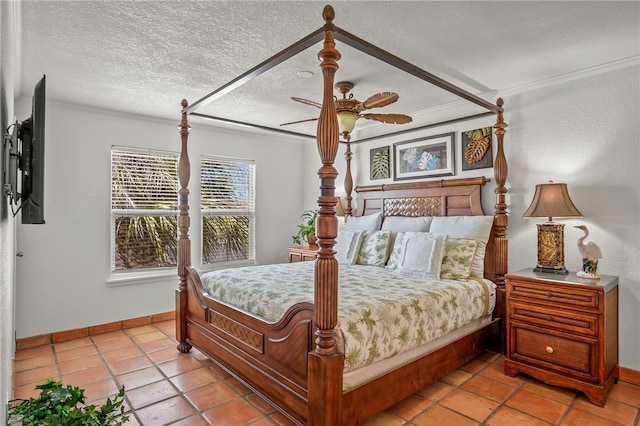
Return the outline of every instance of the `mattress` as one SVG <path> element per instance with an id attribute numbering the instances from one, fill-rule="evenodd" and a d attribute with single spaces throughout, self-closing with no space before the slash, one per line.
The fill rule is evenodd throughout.
<path id="1" fill-rule="evenodd" d="M 344 372 L 349 372 L 415 349 L 440 338 L 466 325 L 490 316 L 495 304 L 495 285 L 488 280 L 474 279 L 462 281 L 428 279 L 424 277 L 411 276 L 377 266 L 339 265 L 339 273 L 337 341 L 345 356 Z M 244 311 L 254 314 L 269 322 L 277 322 L 293 304 L 304 302 L 313 302 L 314 286 L 314 261 L 281 264 L 263 265 L 207 272 L 200 278 L 210 296 Z"/>

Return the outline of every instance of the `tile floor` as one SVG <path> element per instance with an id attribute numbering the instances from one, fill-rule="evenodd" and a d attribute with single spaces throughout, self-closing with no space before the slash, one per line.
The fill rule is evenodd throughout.
<path id="1" fill-rule="evenodd" d="M 89 403 L 99 404 L 117 392 L 119 386 L 125 386 L 131 425 L 255 425 L 291 425 L 288 420 L 237 381 L 226 374 L 195 349 L 188 354 L 181 354 L 175 348 L 173 320 L 17 351 L 14 367 L 14 398 L 27 398 L 38 395 L 33 387 L 48 378 L 56 378 L 68 384 L 84 388 Z M 640 418 L 640 386 L 622 382 L 615 385 L 604 408 L 592 405 L 578 392 L 549 386 L 521 375 L 511 379 L 503 374 L 503 356 L 487 354 L 476 359 L 368 421 L 367 426 L 436 425 L 505 425 L 509 426 L 534 425 L 638 425 Z"/>

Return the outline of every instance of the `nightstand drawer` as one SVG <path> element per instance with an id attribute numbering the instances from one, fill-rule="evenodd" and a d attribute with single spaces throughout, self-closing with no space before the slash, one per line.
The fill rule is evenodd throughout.
<path id="1" fill-rule="evenodd" d="M 546 307 L 518 302 L 513 302 L 509 304 L 509 308 L 512 321 L 520 321 L 541 326 L 541 327 L 582 334 L 595 337 L 598 333 L 598 315 L 566 310 L 550 307 Z"/>
<path id="2" fill-rule="evenodd" d="M 539 282 L 530 282 L 514 280 L 510 282 L 508 298 L 524 300 L 525 303 L 536 302 L 547 305 L 551 304 L 569 308 L 591 308 L 600 310 L 600 301 L 599 292 L 588 289 L 582 289 L 576 286 L 568 287 L 564 287 L 556 285 L 544 285 Z"/>
<path id="3" fill-rule="evenodd" d="M 583 380 L 596 381 L 597 377 L 595 369 L 597 354 L 597 340 L 575 339 L 564 336 L 549 334 L 533 329 L 514 326 L 511 331 L 514 344 L 509 355 L 511 359 L 550 370 L 556 371 L 566 375 L 571 375 Z"/>

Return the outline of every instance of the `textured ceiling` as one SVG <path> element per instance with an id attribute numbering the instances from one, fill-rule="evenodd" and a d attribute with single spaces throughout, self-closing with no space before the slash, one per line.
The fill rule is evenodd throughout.
<path id="1" fill-rule="evenodd" d="M 21 1 L 22 59 L 21 94 L 30 94 L 40 75 L 47 74 L 47 98 L 133 113 L 178 119 L 180 99 L 195 101 L 322 26 L 323 1 L 182 1 Z M 637 63 L 640 56 L 640 3 L 607 1 L 530 2 L 450 1 L 334 1 L 335 25 L 409 62 L 493 102 L 497 92 L 620 61 Z M 316 55 L 320 47 L 312 47 L 206 107 L 202 112 L 234 120 L 249 121 L 274 128 L 283 123 L 317 116 L 316 108 L 291 101 L 292 95 L 321 102 L 321 76 Z M 342 55 L 336 80 L 355 81 L 354 96 L 362 101 L 376 92 L 396 91 L 401 100 L 376 112 L 412 114 L 417 126 L 455 98 L 344 45 L 336 45 Z M 369 136 L 401 129 L 397 126 L 358 121 L 358 127 Z M 288 126 L 287 130 L 313 133 L 314 124 Z M 312 71 L 314 76 L 305 80 L 297 76 L 297 71 Z"/>

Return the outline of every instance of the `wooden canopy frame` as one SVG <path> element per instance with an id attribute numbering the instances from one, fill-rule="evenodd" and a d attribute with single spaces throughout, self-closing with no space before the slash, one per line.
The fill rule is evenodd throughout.
<path id="1" fill-rule="evenodd" d="M 500 99 L 493 105 L 426 72 L 334 26 L 334 12 L 330 5 L 323 10 L 324 26 L 278 54 L 191 105 L 182 100 L 181 151 L 179 166 L 179 218 L 178 265 L 179 285 L 176 291 L 176 336 L 179 351 L 186 352 L 195 346 L 254 391 L 272 403 L 295 423 L 330 426 L 358 424 L 375 413 L 390 406 L 476 356 L 488 347 L 501 349 L 504 336 L 500 319 L 504 313 L 504 278 L 507 271 L 507 239 L 506 188 L 507 166 L 503 145 L 506 128 L 503 118 L 503 103 Z M 494 163 L 496 200 L 493 226 L 485 260 L 485 276 L 498 286 L 496 307 L 492 324 L 446 346 L 348 391 L 343 391 L 343 373 L 344 355 L 339 352 L 334 337 L 338 308 L 338 267 L 333 248 L 337 234 L 335 185 L 338 173 L 334 165 L 339 143 L 339 133 L 333 94 L 334 79 L 340 55 L 335 45 L 336 39 L 359 49 L 487 109 L 483 115 L 495 114 L 497 118 L 494 127 L 497 140 L 497 151 Z M 303 303 L 292 306 L 278 323 L 268 323 L 209 297 L 203 287 L 198 272 L 191 265 L 190 221 L 188 204 L 190 167 L 187 145 L 189 132 L 188 115 L 201 115 L 196 110 L 320 40 L 324 44 L 318 55 L 323 77 L 323 99 L 318 122 L 317 145 L 320 156 L 317 236 L 319 248 L 315 266 L 314 303 Z M 356 188 L 363 200 L 359 207 L 374 199 L 412 197 L 440 197 L 445 206 L 451 206 L 452 210 L 443 209 L 443 216 L 464 211 L 472 215 L 481 214 L 480 189 L 487 181 L 483 178 L 384 185 Z M 353 184 L 348 166 L 345 186 L 349 198 Z M 352 155 L 347 144 L 347 166 Z M 454 120 L 461 121 L 479 117 L 475 115 Z"/>

